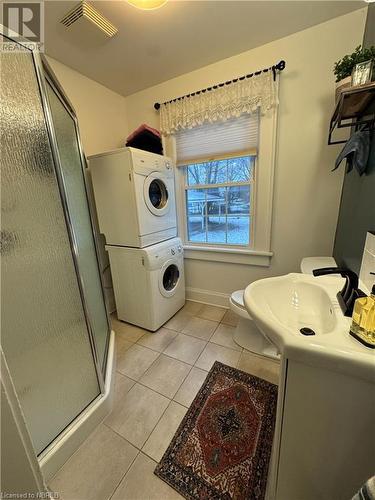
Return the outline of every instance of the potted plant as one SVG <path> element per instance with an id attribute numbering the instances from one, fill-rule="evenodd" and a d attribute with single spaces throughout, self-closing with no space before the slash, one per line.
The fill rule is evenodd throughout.
<path id="1" fill-rule="evenodd" d="M 367 61 L 373 61 L 375 64 L 375 46 L 367 48 L 363 48 L 359 45 L 352 54 L 346 55 L 341 59 L 335 63 L 334 68 L 334 73 L 336 77 L 336 102 L 340 95 L 343 90 L 351 85 L 351 77 L 353 69 L 356 64 Z M 374 79 L 374 71 L 371 79 Z"/>

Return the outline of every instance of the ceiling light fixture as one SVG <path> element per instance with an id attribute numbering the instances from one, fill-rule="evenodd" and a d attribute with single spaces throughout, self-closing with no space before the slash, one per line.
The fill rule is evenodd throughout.
<path id="1" fill-rule="evenodd" d="M 127 3 L 139 9 L 144 10 L 154 10 L 159 8 L 166 4 L 168 0 L 127 0 Z"/>

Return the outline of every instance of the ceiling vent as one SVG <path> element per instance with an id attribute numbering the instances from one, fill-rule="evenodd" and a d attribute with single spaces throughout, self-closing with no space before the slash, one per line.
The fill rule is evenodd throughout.
<path id="1" fill-rule="evenodd" d="M 80 30 L 89 28 L 91 32 L 110 38 L 114 36 L 119 30 L 96 9 L 90 4 L 83 0 L 65 15 L 61 22 L 65 27 L 75 31 L 76 31 L 77 27 L 83 36 L 87 33 Z"/>

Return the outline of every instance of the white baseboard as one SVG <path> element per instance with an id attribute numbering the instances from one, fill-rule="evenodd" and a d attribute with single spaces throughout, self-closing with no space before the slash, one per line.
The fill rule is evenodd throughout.
<path id="1" fill-rule="evenodd" d="M 186 287 L 186 299 L 189 300 L 200 302 L 211 305 L 221 306 L 222 307 L 229 308 L 229 301 L 230 295 L 210 290 L 205 290 L 196 288 Z"/>

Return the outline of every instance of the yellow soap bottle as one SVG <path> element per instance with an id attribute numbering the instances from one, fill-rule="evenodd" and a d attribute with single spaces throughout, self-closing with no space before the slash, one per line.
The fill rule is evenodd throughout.
<path id="1" fill-rule="evenodd" d="M 352 318 L 352 322 L 350 330 L 350 334 L 368 347 L 375 348 L 375 283 L 372 288 L 371 295 L 369 296 L 358 298 L 355 302 Z"/>

